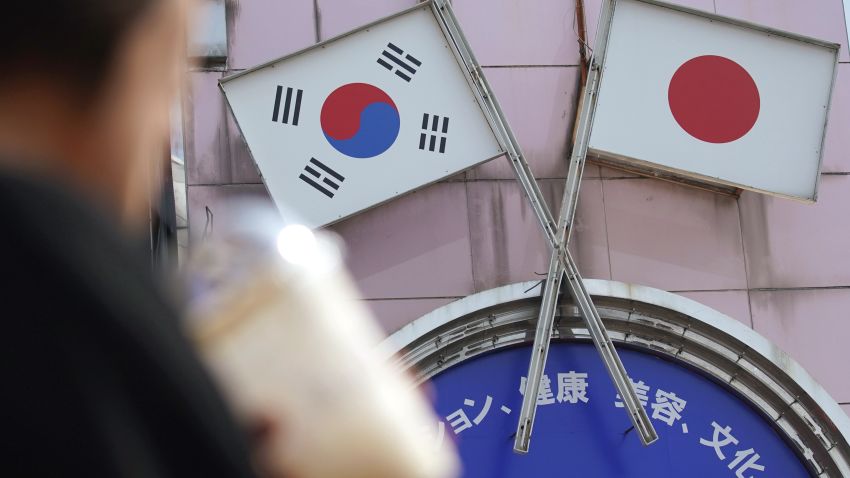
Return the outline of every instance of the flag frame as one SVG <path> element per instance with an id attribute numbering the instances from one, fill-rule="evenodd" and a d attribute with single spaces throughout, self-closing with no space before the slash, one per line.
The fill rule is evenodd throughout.
<path id="1" fill-rule="evenodd" d="M 828 88 L 819 145 L 815 180 L 810 197 L 787 194 L 738 182 L 653 162 L 645 158 L 638 158 L 594 148 L 592 132 L 588 149 L 588 159 L 600 164 L 640 175 L 647 176 L 718 193 L 737 196 L 742 190 L 746 190 L 805 203 L 816 203 L 823 166 L 824 149 L 830 114 L 838 71 L 840 44 L 739 19 L 660 0 L 627 0 L 668 9 L 756 32 L 804 43 L 830 50 L 833 56 L 832 73 Z M 605 57 L 600 67 L 602 71 L 599 88 L 599 99 L 605 96 L 604 84 L 609 58 Z M 614 12 L 611 24 L 613 29 L 616 19 L 618 2 L 614 2 Z M 598 126 L 595 110 L 591 128 Z M 609 42 L 611 34 L 602 41 Z"/>
<path id="2" fill-rule="evenodd" d="M 235 112 L 225 89 L 227 83 L 257 71 L 272 67 L 280 63 L 312 51 L 321 49 L 330 44 L 365 31 L 389 21 L 419 10 L 428 10 L 434 22 L 439 28 L 441 33 L 477 104 L 499 148 L 499 152 L 464 168 L 441 176 L 413 188 L 399 191 L 387 198 L 351 213 L 343 214 L 316 227 L 326 227 L 381 206 L 395 199 L 421 190 L 429 186 L 508 154 L 508 144 L 511 139 L 502 131 L 507 122 L 500 110 L 492 105 L 486 83 L 481 81 L 484 74 L 473 70 L 461 50 L 463 44 L 442 21 L 438 11 L 441 7 L 441 0 L 425 0 L 416 5 L 381 18 L 309 46 L 224 77 L 218 80 L 218 86 L 224 97 L 229 112 L 241 136 L 246 139 L 244 130 Z M 270 188 L 266 177 L 247 139 L 245 143 L 252 161 L 257 168 L 261 182 L 278 207 Z M 298 214 L 298 208 L 291 204 L 285 208 Z"/>

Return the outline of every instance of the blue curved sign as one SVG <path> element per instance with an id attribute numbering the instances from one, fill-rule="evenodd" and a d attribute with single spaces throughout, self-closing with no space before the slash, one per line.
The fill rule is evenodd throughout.
<path id="1" fill-rule="evenodd" d="M 447 440 L 456 441 L 467 478 L 532 477 L 558 476 L 607 478 L 668 477 L 754 478 L 769 477 L 795 478 L 812 476 L 793 450 L 764 417 L 727 388 L 684 366 L 653 355 L 623 348 L 618 351 L 660 436 L 659 441 L 647 448 L 641 445 L 594 347 L 583 343 L 553 343 L 538 397 L 538 408 L 529 455 L 516 455 L 512 449 L 531 347 L 504 349 L 470 360 L 437 375 L 432 381 L 437 395 L 435 407 L 441 419 L 431 431 L 436 446 Z"/>

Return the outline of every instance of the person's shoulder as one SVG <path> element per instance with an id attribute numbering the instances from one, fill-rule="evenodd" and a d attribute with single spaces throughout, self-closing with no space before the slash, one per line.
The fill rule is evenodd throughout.
<path id="1" fill-rule="evenodd" d="M 0 254 L 6 255 L 0 276 L 9 299 L 44 300 L 57 302 L 73 300 L 76 306 L 101 307 L 103 313 L 121 314 L 123 309 L 143 307 L 155 314 L 167 314 L 168 308 L 159 295 L 148 263 L 135 252 L 127 240 L 110 221 L 94 207 L 58 183 L 45 178 L 34 177 L 2 171 L 0 175 L 0 222 L 3 226 L 3 232 L 0 236 Z"/>

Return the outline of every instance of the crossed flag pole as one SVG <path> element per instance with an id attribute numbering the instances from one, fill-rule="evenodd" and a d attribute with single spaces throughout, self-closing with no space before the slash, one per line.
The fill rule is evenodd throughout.
<path id="1" fill-rule="evenodd" d="M 502 111 L 491 90 L 447 0 L 434 0 L 435 12 L 454 41 L 461 58 L 492 112 L 489 117 L 507 154 L 519 182 L 553 250 L 545 283 L 532 352 L 514 444 L 514 452 L 528 453 L 537 405 L 537 397 L 550 345 L 559 291 L 564 277 L 571 295 L 579 309 L 593 341 L 620 396 L 642 443 L 647 446 L 657 440 L 658 436 L 633 387 L 573 259 L 568 248 L 588 146 L 603 62 L 616 0 L 604 0 L 598 28 L 596 48 L 590 60 L 590 66 L 581 104 L 576 135 L 567 176 L 566 186 L 557 224 L 547 205 Z"/>
<path id="2" fill-rule="evenodd" d="M 736 186 L 770 194 L 814 201 L 820 168 L 824 132 L 836 69 L 838 45 L 649 0 L 639 1 L 603 0 L 596 42 L 581 97 L 562 204 L 557 222 L 546 203 L 517 141 L 447 0 L 420 0 L 419 5 L 302 51 L 222 79 L 220 85 L 261 171 L 268 167 L 264 180 L 276 204 L 307 202 L 305 222 L 320 227 L 488 160 L 505 154 L 553 250 L 542 293 L 539 314 L 514 444 L 515 453 L 528 452 L 562 284 L 569 290 L 640 440 L 647 446 L 658 438 L 568 249 L 593 122 L 600 122 L 592 146 L 607 158 L 632 158 L 664 171 L 680 172 L 687 179 L 723 187 Z M 743 80 L 744 95 L 751 103 L 747 122 L 758 119 L 758 87 L 744 67 L 724 56 L 700 54 L 710 44 L 729 53 L 751 34 L 771 44 L 753 47 L 745 63 L 767 78 L 775 65 L 765 61 L 788 50 L 787 61 L 800 62 L 802 74 L 769 88 L 788 88 L 813 85 L 828 89 L 806 98 L 806 108 L 798 105 L 760 118 L 762 138 L 791 124 L 819 125 L 819 136 L 782 145 L 791 152 L 780 157 L 791 173 L 760 180 L 736 174 L 735 165 L 764 142 L 756 136 L 715 170 L 686 167 L 663 148 L 638 152 L 622 133 L 621 105 L 659 114 L 660 103 L 654 95 L 646 96 L 631 78 L 630 61 L 637 52 L 665 45 L 671 32 L 687 27 L 699 32 L 684 53 L 699 54 L 679 66 L 669 85 L 685 80 L 681 97 L 690 100 L 694 79 L 702 82 L 704 75 L 688 73 L 690 65 L 723 64 Z M 695 130 L 668 97 L 674 120 L 692 139 L 685 138 L 667 115 L 663 121 L 651 117 L 642 131 L 653 138 L 674 138 L 706 157 L 716 154 L 716 131 Z M 614 12 L 619 7 L 626 28 L 651 24 L 657 31 L 643 42 L 616 42 L 608 53 Z M 647 81 L 659 83 L 670 65 L 681 57 L 678 53 L 652 56 L 658 67 L 641 70 Z M 318 82 L 313 68 L 282 68 L 287 61 L 303 54 L 304 63 L 323 73 L 335 68 L 341 74 Z M 389 94 L 366 80 L 386 87 L 403 101 L 406 146 L 390 149 L 402 132 L 400 111 Z M 350 81 L 332 90 L 321 104 L 296 85 L 317 83 L 317 90 L 326 92 L 344 78 Z M 337 69 L 340 58 L 360 58 L 360 52 L 380 50 L 368 63 L 350 62 L 351 68 Z M 326 142 L 316 151 L 319 130 L 303 128 L 284 137 L 277 132 L 318 122 Z M 405 172 L 394 182 L 355 181 L 384 174 L 385 170 Z M 741 103 L 724 90 L 700 100 L 704 101 Z M 597 106 L 604 65 L 608 70 L 605 89 L 612 98 Z M 704 24 L 669 19 L 678 12 L 700 17 Z M 791 157 L 804 146 L 809 152 L 809 166 Z M 660 7 L 666 16 L 641 14 L 638 8 Z M 787 182 L 805 166 L 812 177 Z M 276 92 L 272 111 L 264 108 L 269 92 Z M 404 91 L 385 81 L 401 81 L 412 86 Z M 268 125 L 268 112 L 273 122 L 287 127 L 272 131 Z M 440 161 L 419 160 L 425 151 Z M 297 161 L 280 156 L 281 148 L 290 152 Z M 343 158 L 378 158 L 374 161 L 347 161 Z M 305 195 L 317 193 L 326 197 L 316 201 Z M 343 37 L 360 37 L 360 41 L 342 42 Z M 793 48 L 782 48 L 789 40 L 799 43 Z M 460 127 L 464 135 L 446 136 Z M 749 31 L 732 34 L 730 27 Z M 368 118 L 365 129 L 358 120 Z M 316 158 L 318 150 L 329 157 Z"/>

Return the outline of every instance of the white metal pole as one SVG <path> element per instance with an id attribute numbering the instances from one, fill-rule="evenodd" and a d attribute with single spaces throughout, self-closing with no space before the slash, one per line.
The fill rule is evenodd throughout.
<path id="1" fill-rule="evenodd" d="M 566 247 L 571 222 L 574 212 L 589 135 L 593 109 L 590 101 L 585 103 L 582 112 L 586 126 L 578 135 L 574 152 L 581 151 L 580 161 L 571 164 L 564 200 L 566 206 L 561 209 L 561 228 L 557 225 L 543 197 L 500 106 L 491 93 L 490 87 L 458 23 L 450 4 L 445 0 L 435 0 L 432 5 L 437 16 L 442 22 L 478 88 L 487 108 L 491 111 L 490 120 L 507 154 L 519 182 L 530 202 L 531 206 L 553 249 L 552 264 L 547 282 L 548 294 L 543 293 L 543 303 L 550 312 L 546 317 L 553 317 L 560 283 L 565 271 L 572 297 L 579 308 L 585 323 L 631 419 L 643 443 L 647 444 L 657 439 L 656 433 L 631 384 L 590 296 Z M 536 399 L 551 335 L 552 318 L 548 318 L 548 325 L 541 320 L 538 325 L 530 368 L 536 371 L 534 376 L 529 373 L 515 446 L 516 451 L 527 452 L 536 404 Z M 613 13 L 613 1 L 605 0 L 600 25 L 599 46 L 607 42 L 607 33 Z M 595 90 L 589 88 L 586 92 L 595 101 Z M 596 78 L 602 72 L 596 71 Z"/>
<path id="2" fill-rule="evenodd" d="M 568 246 L 578 199 L 592 123 L 603 62 L 615 4 L 615 0 L 606 0 L 603 4 L 598 27 L 596 49 L 591 57 L 588 75 L 580 107 L 576 135 L 557 227 L 556 241 L 541 299 L 541 305 L 524 394 L 513 450 L 519 453 L 528 453 L 537 405 L 537 396 L 549 351 L 554 321 L 563 274 L 567 272 L 567 281 L 570 291 L 584 318 L 591 336 L 611 378 L 623 399 L 625 406 L 642 442 L 647 445 L 657 440 L 657 434 L 631 385 L 623 365 L 586 290 L 573 260 L 562 261 L 561 254 L 569 255 Z"/>

